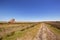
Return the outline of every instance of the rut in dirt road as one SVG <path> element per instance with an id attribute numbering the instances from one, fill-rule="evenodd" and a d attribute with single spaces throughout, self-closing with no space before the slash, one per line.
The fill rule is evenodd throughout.
<path id="1" fill-rule="evenodd" d="M 42 23 L 40 28 L 37 34 L 33 40 L 56 40 L 56 35 L 53 33 L 48 29 L 46 24 L 44 23 Z"/>

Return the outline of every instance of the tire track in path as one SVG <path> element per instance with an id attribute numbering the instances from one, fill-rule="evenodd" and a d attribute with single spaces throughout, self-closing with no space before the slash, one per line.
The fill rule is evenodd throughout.
<path id="1" fill-rule="evenodd" d="M 45 23 L 41 23 L 41 26 L 37 34 L 33 40 L 56 40 L 56 35 L 50 31 Z"/>

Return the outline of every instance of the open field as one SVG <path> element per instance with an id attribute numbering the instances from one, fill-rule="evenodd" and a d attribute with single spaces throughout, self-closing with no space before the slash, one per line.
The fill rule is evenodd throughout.
<path id="1" fill-rule="evenodd" d="M 0 24 L 1 25 L 0 28 L 0 40 L 16 40 L 22 37 L 23 37 L 22 40 L 26 39 L 25 38 L 24 36 L 26 36 L 27 39 L 29 35 L 33 38 L 36 34 L 38 29 L 39 29 L 40 25 L 40 23 L 17 23 L 13 24 L 3 23 L 5 24 Z"/>
<path id="2" fill-rule="evenodd" d="M 60 40 L 60 21 L 56 21 L 52 22 L 45 22 L 48 24 L 48 28 L 57 36 L 57 40 Z"/>
<path id="3" fill-rule="evenodd" d="M 60 22 L 58 21 L 54 22 L 47 22 L 48 26 L 49 24 L 48 28 L 49 26 L 52 30 L 53 32 L 53 29 L 55 33 L 60 34 Z"/>
<path id="4" fill-rule="evenodd" d="M 60 21 L 54 21 L 50 22 L 45 22 L 48 24 L 52 25 L 52 26 L 57 28 L 60 29 Z"/>
<path id="5" fill-rule="evenodd" d="M 23 22 L 19 23 L 0 23 L 0 40 L 60 40 L 60 23 L 58 22 Z"/>

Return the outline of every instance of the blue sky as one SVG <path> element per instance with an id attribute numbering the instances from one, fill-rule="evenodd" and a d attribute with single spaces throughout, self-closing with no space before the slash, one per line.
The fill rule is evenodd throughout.
<path id="1" fill-rule="evenodd" d="M 7 21 L 13 18 L 17 19 L 15 20 L 18 21 L 37 21 L 50 20 L 60 20 L 60 0 L 0 0 L 0 21 Z"/>

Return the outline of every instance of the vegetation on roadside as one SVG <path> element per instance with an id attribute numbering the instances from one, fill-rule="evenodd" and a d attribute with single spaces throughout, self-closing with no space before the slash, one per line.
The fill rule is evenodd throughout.
<path id="1" fill-rule="evenodd" d="M 24 36 L 33 36 L 33 38 L 36 34 L 40 26 L 39 25 L 41 24 L 38 25 L 35 23 L 30 24 L 32 23 L 28 24 L 15 24 L 17 25 L 11 24 L 6 24 L 2 25 L 2 27 L 0 29 L 0 33 L 1 37 L 0 35 L 0 40 L 17 40 L 15 39 L 19 38 L 23 37 L 24 39 Z M 30 35 L 27 35 L 27 33 L 30 33 Z M 2 36 L 1 34 L 2 32 Z"/>
<path id="2" fill-rule="evenodd" d="M 57 28 L 51 25 L 48 25 L 48 28 L 54 33 L 58 35 L 60 35 L 60 29 Z"/>

